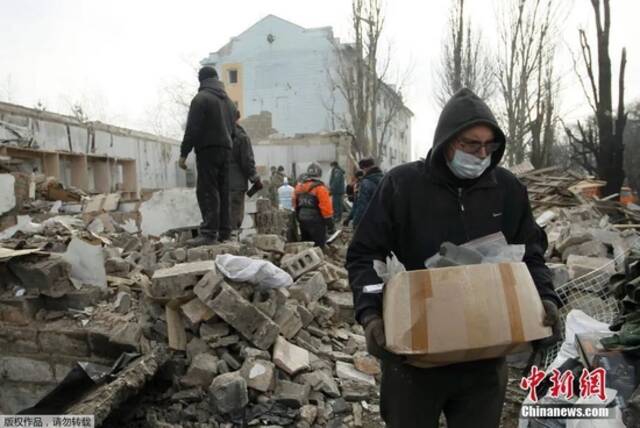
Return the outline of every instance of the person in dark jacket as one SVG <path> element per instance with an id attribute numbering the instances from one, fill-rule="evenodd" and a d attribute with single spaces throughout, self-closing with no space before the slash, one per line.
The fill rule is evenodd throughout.
<path id="1" fill-rule="evenodd" d="M 343 204 L 342 200 L 345 193 L 345 172 L 335 160 L 331 164 L 331 171 L 329 183 L 329 189 L 331 193 L 334 215 L 334 222 L 340 222 L 342 217 L 343 208 Z"/>
<path id="2" fill-rule="evenodd" d="M 248 189 L 248 181 L 253 184 L 258 183 L 260 179 L 256 171 L 254 155 L 250 138 L 242 127 L 237 122 L 240 118 L 240 114 L 238 111 L 236 115 L 235 135 L 233 139 L 229 170 L 229 178 L 231 213 L 231 226 L 233 230 L 239 229 L 242 223 L 244 216 L 244 212 L 245 194 Z"/>
<path id="3" fill-rule="evenodd" d="M 187 169 L 186 160 L 191 150 L 195 150 L 196 157 L 197 179 L 196 194 L 203 221 L 200 227 L 200 235 L 187 243 L 192 246 L 215 244 L 218 240 L 223 241 L 230 237 L 230 222 L 228 168 L 235 128 L 236 107 L 227 95 L 215 69 L 209 66 L 200 68 L 198 76 L 200 86 L 198 92 L 191 102 L 184 136 L 181 147 L 179 165 L 183 169 Z"/>
<path id="4" fill-rule="evenodd" d="M 358 225 L 378 186 L 383 177 L 383 174 L 380 168 L 376 166 L 373 158 L 367 157 L 369 158 L 364 158 L 359 161 L 359 167 L 363 172 L 364 174 L 358 185 L 358 194 L 354 201 L 353 209 L 350 218 L 352 219 L 354 228 Z"/>
<path id="5" fill-rule="evenodd" d="M 426 159 L 398 166 L 386 174 L 365 211 L 348 250 L 346 265 L 354 298 L 356 318 L 364 326 L 368 352 L 382 359 L 381 413 L 388 427 L 437 427 L 440 414 L 444 412 L 449 428 L 472 427 L 498 427 L 506 388 L 507 370 L 504 358 L 481 360 L 433 368 L 419 368 L 405 363 L 397 356 L 385 349 L 384 326 L 382 315 L 382 294 L 363 293 L 363 286 L 383 283 L 373 268 L 373 260 L 385 260 L 392 251 L 407 270 L 424 269 L 425 260 L 436 253 L 442 243 L 448 241 L 457 245 L 497 232 L 503 232 L 509 244 L 525 244 L 525 254 L 523 258 L 539 292 L 546 312 L 544 325 L 557 326 L 560 301 L 553 288 L 551 272 L 545 264 L 544 255 L 547 245 L 546 235 L 533 219 L 526 187 L 509 171 L 498 166 L 505 150 L 505 137 L 489 107 L 469 89 L 462 89 L 452 97 L 444 107 L 436 128 L 433 146 Z"/>

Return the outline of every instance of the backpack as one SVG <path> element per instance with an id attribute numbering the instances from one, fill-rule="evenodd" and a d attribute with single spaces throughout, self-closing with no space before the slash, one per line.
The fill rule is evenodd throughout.
<path id="1" fill-rule="evenodd" d="M 299 220 L 320 220 L 322 217 L 320 212 L 319 203 L 317 196 L 311 193 L 312 190 L 322 185 L 322 182 L 315 182 L 304 192 L 299 193 L 297 196 L 296 212 Z"/>

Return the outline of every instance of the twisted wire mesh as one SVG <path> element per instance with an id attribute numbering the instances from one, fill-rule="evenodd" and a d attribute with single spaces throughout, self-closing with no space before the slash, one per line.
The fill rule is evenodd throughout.
<path id="1" fill-rule="evenodd" d="M 556 292 L 564 304 L 560 311 L 560 315 L 563 325 L 561 330 L 563 341 L 565 336 L 564 321 L 568 313 L 574 309 L 578 309 L 597 320 L 609 324 L 616 318 L 621 309 L 621 303 L 613 296 L 609 286 L 609 282 L 613 274 L 620 270 L 631 251 L 640 249 L 640 237 L 623 252 L 607 263 L 597 269 L 563 284 L 556 288 Z M 544 367 L 548 366 L 556 356 L 561 345 L 561 342 L 545 351 L 543 362 Z"/>

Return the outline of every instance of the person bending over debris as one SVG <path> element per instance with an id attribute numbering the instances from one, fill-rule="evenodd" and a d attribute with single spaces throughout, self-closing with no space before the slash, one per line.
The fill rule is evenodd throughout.
<path id="1" fill-rule="evenodd" d="M 293 197 L 293 207 L 296 213 L 300 228 L 302 241 L 313 241 L 317 247 L 324 247 L 327 237 L 327 232 L 334 233 L 333 212 L 331 199 L 327 188 L 320 178 L 322 174 L 322 170 L 319 165 L 313 163 L 308 167 L 305 180 L 297 185 Z"/>
<path id="2" fill-rule="evenodd" d="M 203 221 L 201 223 L 199 236 L 187 242 L 189 246 L 210 245 L 230 238 L 229 179 L 229 161 L 235 129 L 236 109 L 232 101 L 227 95 L 215 69 L 206 65 L 199 70 L 198 77 L 200 84 L 198 92 L 191 102 L 184 136 L 181 147 L 180 168 L 187 169 L 186 159 L 193 148 L 196 156 L 197 179 L 196 194 Z"/>
<path id="3" fill-rule="evenodd" d="M 506 390 L 507 368 L 504 358 L 468 362 L 433 368 L 419 368 L 403 362 L 401 357 L 386 350 L 382 312 L 382 294 L 363 294 L 363 286 L 382 283 L 373 267 L 373 259 L 385 260 L 392 251 L 407 270 L 423 270 L 425 261 L 437 252 L 444 241 L 459 244 L 500 231 L 504 234 L 509 244 L 525 244 L 524 259 L 539 292 L 546 312 L 545 325 L 558 327 L 558 307 L 561 303 L 553 288 L 551 275 L 543 256 L 547 246 L 546 233 L 534 222 L 526 189 L 512 173 L 498 166 L 505 150 L 505 137 L 488 106 L 470 90 L 462 89 L 451 98 L 443 109 L 436 128 L 433 146 L 426 159 L 398 166 L 385 175 L 365 211 L 348 251 L 346 264 L 353 293 L 357 320 L 364 326 L 368 352 L 382 359 L 381 415 L 390 428 L 438 427 L 439 415 L 444 412 L 449 428 L 472 427 L 498 427 Z"/>
<path id="4" fill-rule="evenodd" d="M 233 139 L 233 145 L 231 153 L 229 172 L 230 201 L 231 205 L 231 226 L 233 230 L 238 230 L 242 223 L 244 216 L 245 193 L 247 192 L 249 180 L 253 184 L 260 182 L 260 177 L 257 175 L 253 150 L 250 138 L 242 127 L 237 122 L 240 118 L 240 113 L 236 111 L 235 135 Z"/>

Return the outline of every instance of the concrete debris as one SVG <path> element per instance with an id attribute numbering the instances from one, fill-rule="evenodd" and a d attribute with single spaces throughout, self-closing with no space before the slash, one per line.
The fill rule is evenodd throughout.
<path id="1" fill-rule="evenodd" d="M 291 296 L 295 299 L 306 304 L 318 301 L 321 298 L 327 293 L 327 286 L 324 277 L 321 272 L 315 271 L 317 272 L 310 272 L 300 277 L 289 289 Z"/>
<path id="2" fill-rule="evenodd" d="M 184 298 L 193 294 L 193 289 L 200 280 L 209 272 L 215 273 L 216 270 L 214 261 L 203 261 L 196 262 L 177 264 L 171 267 L 160 269 L 155 271 L 152 278 L 152 286 L 150 290 L 151 297 L 165 299 L 171 299 Z"/>
<path id="3" fill-rule="evenodd" d="M 359 382 L 371 385 L 375 385 L 375 378 L 369 374 L 364 373 L 360 371 L 353 365 L 345 362 L 337 361 L 336 364 L 336 370 L 337 376 L 341 379 L 352 381 Z"/>
<path id="4" fill-rule="evenodd" d="M 209 320 L 215 316 L 215 313 L 198 298 L 197 297 L 180 306 L 181 312 L 186 318 L 190 320 L 193 325 Z"/>
<path id="5" fill-rule="evenodd" d="M 254 230 L 251 237 L 237 242 L 187 249 L 184 243 L 200 220 L 193 190 L 179 189 L 154 193 L 146 202 L 128 202 L 121 194 L 94 195 L 84 214 L 76 202 L 22 201 L 16 192 L 16 203 L 3 217 L 8 227 L 20 224 L 1 244 L 8 251 L 0 262 L 0 359 L 5 352 L 25 360 L 5 367 L 36 367 L 31 373 L 47 373 L 50 389 L 65 375 L 61 362 L 27 360 L 43 351 L 80 361 L 98 361 L 111 365 L 123 350 L 135 350 L 143 354 L 101 389 L 103 395 L 88 394 L 73 411 L 99 415 L 98 421 L 117 416 L 114 426 L 260 426 L 373 426 L 371 416 L 379 411 L 377 389 L 381 371 L 379 361 L 367 354 L 363 330 L 354 320 L 352 298 L 344 265 L 349 234 L 345 232 L 321 252 L 310 243 L 287 241 L 292 215 L 274 210 L 266 200 L 246 204 L 249 217 L 243 223 Z M 578 179 L 565 180 L 558 171 L 542 173 L 528 170 L 522 178 L 528 183 L 535 216 L 550 238 L 546 256 L 557 288 L 565 287 L 572 279 L 596 271 L 611 274 L 621 269 L 621 264 L 610 262 L 633 248 L 638 237 L 634 231 L 638 215 L 612 201 L 595 200 L 569 190 Z M 264 260 L 286 271 L 296 282 L 289 287 L 271 290 L 224 276 L 214 265 L 214 258 L 226 254 Z M 61 257 L 76 239 L 99 251 L 78 253 L 80 261 L 90 260 L 104 269 L 106 282 L 98 288 L 83 280 L 73 287 L 73 264 Z M 585 291 L 570 283 L 566 308 L 576 308 L 592 314 L 611 306 L 604 289 Z M 115 412 L 124 400 L 124 395 L 140 394 L 141 401 L 131 410 Z M 4 397 L 14 381 L 0 380 L 0 412 L 6 412 Z M 141 389 L 154 374 L 164 387 Z M 159 359 L 157 350 L 166 346 L 173 352 Z M 16 369 L 6 379 L 21 379 Z M 193 219 L 177 218 L 190 210 Z M 14 253 L 25 249 L 33 253 Z"/>
<path id="6" fill-rule="evenodd" d="M 323 262 L 323 254 L 315 248 L 310 248 L 302 252 L 283 261 L 281 267 L 291 275 L 295 280 L 304 274 L 313 270 L 321 266 Z"/>
<path id="7" fill-rule="evenodd" d="M 209 387 L 209 393 L 212 399 L 212 403 L 219 412 L 224 413 L 229 413 L 244 408 L 248 403 L 248 397 L 247 384 L 244 378 L 237 372 L 230 372 L 215 377 Z"/>
<path id="8" fill-rule="evenodd" d="M 263 251 L 276 253 L 283 254 L 285 251 L 285 240 L 281 236 L 277 235 L 255 235 L 253 238 L 253 242 L 255 247 Z"/>
<path id="9" fill-rule="evenodd" d="M 334 310 L 334 319 L 338 322 L 351 323 L 355 323 L 355 313 L 353 303 L 353 298 L 351 292 L 338 292 L 332 291 L 327 294 L 326 299 L 331 308 Z"/>
<path id="10" fill-rule="evenodd" d="M 262 392 L 266 392 L 272 390 L 273 388 L 275 376 L 275 365 L 271 362 L 258 359 L 259 360 L 255 360 L 247 357 L 240 371 L 246 381 L 249 388 Z"/>
<path id="11" fill-rule="evenodd" d="M 354 365 L 356 369 L 363 373 L 375 376 L 381 373 L 381 369 L 379 361 L 374 357 L 366 353 L 359 353 L 358 355 L 354 355 Z"/>
<path id="12" fill-rule="evenodd" d="M 273 344 L 277 337 L 279 332 L 279 327 L 270 319 L 244 298 L 234 289 L 226 283 L 222 283 L 222 290 L 213 300 L 210 306 L 216 314 L 235 329 L 258 348 L 263 350 L 268 348 Z"/>
<path id="13" fill-rule="evenodd" d="M 181 228 L 198 226 L 202 220 L 194 189 L 177 188 L 159 191 L 154 193 L 151 198 L 140 205 L 141 227 L 142 233 L 146 235 L 159 236 L 170 230 Z"/>
<path id="14" fill-rule="evenodd" d="M 165 307 L 165 313 L 167 328 L 168 343 L 170 349 L 182 351 L 186 351 L 187 338 L 184 326 L 177 309 L 168 304 Z"/>
<path id="15" fill-rule="evenodd" d="M 205 387 L 210 385 L 217 373 L 218 358 L 208 353 L 202 353 L 195 356 L 185 376 L 179 381 L 184 385 L 188 387 L 199 387 L 197 386 Z"/>
<path id="16" fill-rule="evenodd" d="M 275 400 L 289 407 L 299 408 L 307 404 L 311 388 L 308 384 L 300 384 L 283 380 L 279 380 L 276 385 L 275 392 Z"/>
<path id="17" fill-rule="evenodd" d="M 277 367 L 281 369 L 289 375 L 293 375 L 296 373 L 310 368 L 310 352 L 289 342 L 280 336 L 278 336 L 273 351 L 273 360 Z"/>
<path id="18" fill-rule="evenodd" d="M 52 297 L 59 297 L 72 290 L 70 278 L 71 272 L 71 266 L 62 256 L 55 256 L 44 258 L 33 256 L 10 260 L 8 264 L 8 269 L 17 277 L 24 288 L 29 290 L 33 289 L 39 293 Z"/>

